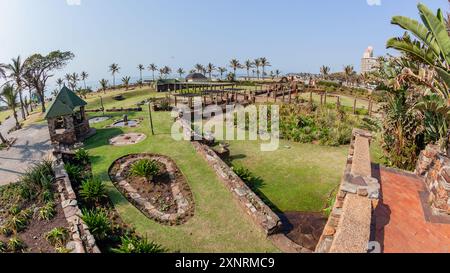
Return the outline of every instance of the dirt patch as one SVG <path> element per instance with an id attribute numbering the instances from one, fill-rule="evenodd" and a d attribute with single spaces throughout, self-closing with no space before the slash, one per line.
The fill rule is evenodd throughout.
<path id="1" fill-rule="evenodd" d="M 28 225 L 26 229 L 18 234 L 18 236 L 25 244 L 27 248 L 23 252 L 30 253 L 56 253 L 55 248 L 47 242 L 45 238 L 46 234 L 55 228 L 59 228 L 61 227 L 68 228 L 69 226 L 65 218 L 64 213 L 60 204 L 56 205 L 56 215 L 51 221 L 41 220 L 38 219 L 37 215 L 35 215 Z M 11 237 L 6 237 L 0 234 L 0 241 L 7 243 Z"/>
<path id="2" fill-rule="evenodd" d="M 141 142 L 145 140 L 146 139 L 146 135 L 145 134 L 137 133 L 129 133 L 127 134 L 123 134 L 118 136 L 111 139 L 110 139 L 109 143 L 114 146 L 118 146 L 133 145 Z"/>
<path id="3" fill-rule="evenodd" d="M 293 241 L 298 244 L 312 251 L 314 251 L 318 243 L 327 222 L 327 218 L 323 214 L 319 213 L 288 212 L 287 212 L 280 216 L 283 222 L 283 231 L 286 236 Z"/>

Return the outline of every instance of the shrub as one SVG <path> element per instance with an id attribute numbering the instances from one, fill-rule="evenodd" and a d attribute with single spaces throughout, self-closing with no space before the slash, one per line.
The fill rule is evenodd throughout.
<path id="1" fill-rule="evenodd" d="M 12 252 L 18 252 L 24 249 L 25 249 L 26 245 L 25 244 L 21 239 L 16 236 L 9 239 L 7 246 L 8 246 L 8 250 Z"/>
<path id="2" fill-rule="evenodd" d="M 31 216 L 31 211 L 29 210 L 24 210 L 19 213 L 10 215 L 6 221 L 5 226 L 4 224 L 3 228 L 6 234 L 10 232 L 8 231 L 19 232 L 23 230 L 27 227 L 29 219 Z"/>
<path id="3" fill-rule="evenodd" d="M 94 203 L 99 203 L 102 199 L 107 197 L 104 182 L 97 178 L 91 178 L 86 180 L 82 182 L 81 188 L 79 192 L 81 197 L 87 202 Z"/>
<path id="4" fill-rule="evenodd" d="M 56 213 L 55 204 L 52 202 L 48 202 L 46 205 L 39 209 L 38 214 L 38 218 L 41 220 L 48 220 L 46 221 L 53 219 Z"/>
<path id="5" fill-rule="evenodd" d="M 67 229 L 62 227 L 58 228 L 55 228 L 46 234 L 45 237 L 46 239 L 52 246 L 60 248 L 64 246 L 66 246 L 65 245 L 69 238 L 69 233 Z"/>
<path id="6" fill-rule="evenodd" d="M 81 166 L 75 165 L 70 163 L 66 163 L 68 164 L 65 164 L 65 169 L 71 181 L 76 183 L 80 183 L 83 179 L 83 170 Z"/>
<path id="7" fill-rule="evenodd" d="M 84 149 L 78 149 L 75 153 L 74 158 L 76 161 L 82 164 L 88 164 L 90 162 L 90 158 L 89 152 Z"/>
<path id="8" fill-rule="evenodd" d="M 258 190 L 262 185 L 263 187 L 263 180 L 259 177 L 255 176 L 251 171 L 243 167 L 233 167 L 233 171 L 235 172 L 237 176 L 239 176 L 246 185 L 254 191 Z"/>
<path id="9" fill-rule="evenodd" d="M 89 228 L 89 229 L 96 239 L 101 240 L 105 239 L 111 231 L 111 223 L 106 212 L 101 209 L 88 210 L 84 209 L 82 213 L 82 219 L 86 224 Z"/>
<path id="10" fill-rule="evenodd" d="M 131 236 L 125 236 L 121 237 L 121 243 L 117 249 L 113 249 L 113 252 L 117 253 L 126 254 L 142 254 L 159 253 L 163 253 L 167 251 L 161 246 L 153 242 L 149 242 L 147 238 L 140 238 L 134 235 Z"/>
<path id="11" fill-rule="evenodd" d="M 132 176 L 143 177 L 150 181 L 153 177 L 159 173 L 159 167 L 156 161 L 154 160 L 145 159 L 141 159 L 133 164 L 131 167 L 130 173 Z"/>

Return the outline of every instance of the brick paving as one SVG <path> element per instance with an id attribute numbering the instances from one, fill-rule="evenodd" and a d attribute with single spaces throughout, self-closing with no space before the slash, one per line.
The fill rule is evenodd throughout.
<path id="1" fill-rule="evenodd" d="M 375 212 L 375 240 L 381 243 L 383 252 L 388 253 L 450 253 L 450 222 L 432 220 L 432 222 L 427 221 L 427 216 L 428 211 L 424 210 L 420 195 L 426 192 L 425 184 L 419 179 L 411 175 L 394 172 L 390 170 L 381 169 L 380 174 L 382 190 L 382 200 L 377 208 Z"/>

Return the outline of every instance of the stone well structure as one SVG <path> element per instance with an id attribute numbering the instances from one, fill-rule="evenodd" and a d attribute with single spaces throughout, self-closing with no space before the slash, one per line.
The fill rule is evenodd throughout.
<path id="1" fill-rule="evenodd" d="M 45 119 L 47 119 L 50 136 L 52 143 L 57 143 L 71 145 L 83 140 L 88 136 L 96 132 L 90 128 L 89 121 L 86 115 L 85 108 L 87 103 L 66 87 L 64 86 L 60 91 L 46 112 Z"/>

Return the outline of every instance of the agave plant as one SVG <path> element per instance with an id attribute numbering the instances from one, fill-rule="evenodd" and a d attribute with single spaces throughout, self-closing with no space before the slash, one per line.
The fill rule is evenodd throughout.
<path id="1" fill-rule="evenodd" d="M 131 166 L 130 173 L 133 176 L 142 177 L 146 179 L 147 181 L 151 181 L 154 176 L 158 174 L 160 170 L 158 165 L 156 161 L 147 159 L 142 159 L 136 162 Z"/>

